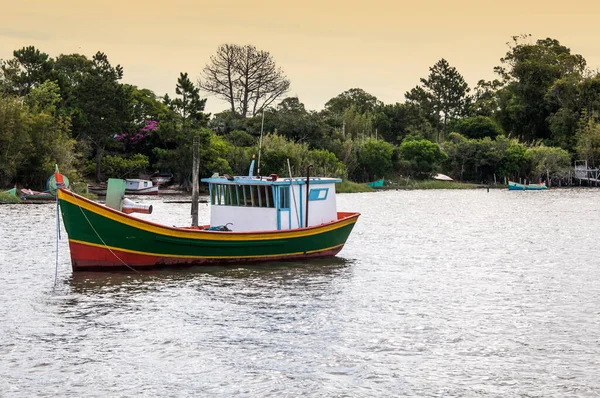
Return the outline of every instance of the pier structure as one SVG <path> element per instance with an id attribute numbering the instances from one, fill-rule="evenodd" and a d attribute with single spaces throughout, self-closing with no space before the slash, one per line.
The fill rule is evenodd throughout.
<path id="1" fill-rule="evenodd" d="M 600 169 L 596 168 L 591 170 L 588 166 L 587 160 L 576 160 L 575 163 L 575 169 L 574 178 L 578 180 L 580 186 L 585 181 L 587 181 L 588 185 L 598 185 L 598 182 L 600 182 Z"/>

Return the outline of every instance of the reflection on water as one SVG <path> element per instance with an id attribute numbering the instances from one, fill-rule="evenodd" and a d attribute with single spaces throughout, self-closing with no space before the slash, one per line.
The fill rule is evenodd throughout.
<path id="1" fill-rule="evenodd" d="M 353 260 L 336 257 L 331 258 L 316 259 L 305 262 L 292 261 L 286 262 L 270 262 L 229 266 L 198 266 L 140 271 L 140 272 L 129 271 L 115 272 L 81 272 L 73 273 L 67 276 L 65 282 L 71 292 L 84 293 L 111 292 L 115 290 L 126 289 L 132 292 L 143 291 L 150 288 L 155 284 L 163 286 L 175 283 L 178 287 L 182 284 L 210 283 L 215 280 L 220 284 L 229 281 L 242 284 L 249 287 L 256 285 L 258 289 L 283 283 L 295 285 L 306 283 L 314 283 L 317 279 L 320 283 L 325 283 L 347 271 Z"/>
<path id="2" fill-rule="evenodd" d="M 53 396 L 177 396 L 256 397 L 309 396 L 327 397 L 452 396 L 599 396 L 600 318 L 600 246 L 596 243 L 600 232 L 600 189 L 567 189 L 542 192 L 472 191 L 402 191 L 339 195 L 339 210 L 363 213 L 340 256 L 332 259 L 222 267 L 202 267 L 122 273 L 71 273 L 67 240 L 59 240 L 58 283 L 54 286 L 56 235 L 53 205 L 0 206 L 0 359 L 0 397 Z M 154 215 L 159 222 L 181 225 L 190 224 L 189 205 L 166 204 L 153 197 Z M 209 207 L 201 205 L 200 220 L 207 220 Z"/>

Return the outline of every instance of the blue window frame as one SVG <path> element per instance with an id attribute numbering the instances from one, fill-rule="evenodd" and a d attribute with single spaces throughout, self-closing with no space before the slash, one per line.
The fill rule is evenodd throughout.
<path id="1" fill-rule="evenodd" d="M 313 188 L 315 189 L 310 189 L 309 197 L 309 201 L 326 200 L 328 193 L 329 188 Z"/>
<path id="2" fill-rule="evenodd" d="M 288 209 L 289 211 L 290 206 L 289 195 L 289 191 L 290 187 L 288 186 L 282 186 L 280 187 L 279 188 L 279 208 L 282 209 Z"/>

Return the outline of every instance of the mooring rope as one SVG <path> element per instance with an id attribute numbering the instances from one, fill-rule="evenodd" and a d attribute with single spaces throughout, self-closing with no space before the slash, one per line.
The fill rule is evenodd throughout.
<path id="1" fill-rule="evenodd" d="M 96 230 L 87 216 L 80 205 L 78 199 L 77 199 L 74 194 L 73 197 L 75 200 L 80 210 L 87 221 L 89 225 L 105 247 L 112 254 L 125 266 L 131 270 L 139 274 L 140 272 L 135 269 L 126 263 L 114 252 L 112 250 L 105 242 Z"/>

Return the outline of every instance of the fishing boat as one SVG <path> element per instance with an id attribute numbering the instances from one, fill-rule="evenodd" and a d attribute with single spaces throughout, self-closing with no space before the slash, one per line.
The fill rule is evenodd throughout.
<path id="1" fill-rule="evenodd" d="M 153 184 L 151 180 L 135 179 L 125 179 L 126 183 L 125 192 L 126 195 L 158 195 L 158 186 Z M 99 196 L 106 196 L 107 190 L 107 184 L 103 183 L 93 185 L 88 183 L 88 192 L 95 194 Z"/>
<path id="2" fill-rule="evenodd" d="M 57 174 L 63 178 L 62 183 L 65 189 L 69 187 L 69 181 L 67 177 L 65 177 L 58 173 L 53 173 L 46 181 L 46 191 L 37 191 L 25 188 L 20 189 L 15 187 L 8 192 L 12 192 L 12 195 L 16 196 L 23 201 L 35 203 L 42 202 L 48 202 L 56 200 L 56 191 L 57 187 L 56 176 Z M 57 170 L 59 168 L 56 166 Z"/>
<path id="3" fill-rule="evenodd" d="M 379 188 L 383 187 L 384 183 L 384 178 L 380 179 L 379 180 L 367 183 L 367 186 L 374 188 Z"/>
<path id="4" fill-rule="evenodd" d="M 53 201 L 57 198 L 49 191 L 44 191 L 42 192 L 29 189 L 18 189 L 17 192 L 18 196 L 21 200 L 30 201 Z"/>
<path id="5" fill-rule="evenodd" d="M 522 184 L 510 181 L 508 183 L 508 189 L 511 190 L 543 190 L 547 189 L 547 187 L 545 183 L 533 184 Z"/>
<path id="6" fill-rule="evenodd" d="M 355 212 L 337 212 L 335 186 L 341 179 L 312 177 L 298 178 L 280 178 L 272 174 L 269 178 L 250 176 L 219 176 L 202 179 L 208 185 L 210 196 L 210 225 L 178 227 L 163 225 L 130 215 L 122 211 L 122 204 L 111 207 L 94 202 L 67 190 L 59 189 L 58 196 L 62 217 L 68 236 L 73 271 L 100 271 L 126 269 L 143 269 L 174 266 L 220 264 L 299 259 L 334 256 L 342 249 L 360 214 Z"/>
<path id="7" fill-rule="evenodd" d="M 154 185 L 151 180 L 135 179 L 125 179 L 126 183 L 125 192 L 126 195 L 158 195 L 158 186 Z"/>

